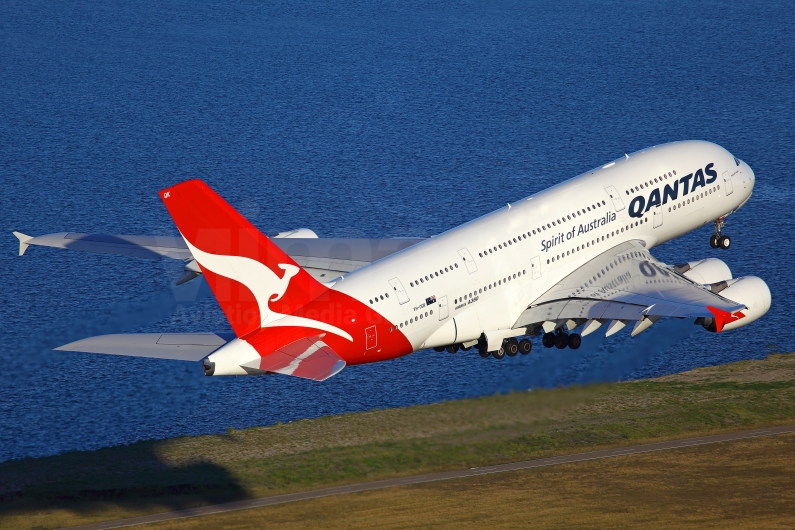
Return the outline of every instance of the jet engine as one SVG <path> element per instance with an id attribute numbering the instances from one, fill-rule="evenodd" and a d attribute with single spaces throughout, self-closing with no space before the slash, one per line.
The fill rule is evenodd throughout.
<path id="1" fill-rule="evenodd" d="M 745 305 L 747 309 L 735 312 L 733 316 L 743 315 L 742 317 L 724 324 L 722 331 L 732 330 L 746 325 L 760 318 L 769 310 L 771 303 L 771 294 L 769 288 L 763 280 L 753 275 L 736 279 L 714 283 L 710 286 L 713 291 L 730 300 Z M 711 318 L 698 319 L 704 328 L 713 332 L 717 331 L 715 319 Z"/>
<path id="2" fill-rule="evenodd" d="M 711 284 L 732 279 L 732 274 L 727 264 L 720 259 L 712 258 L 690 262 L 674 266 L 675 270 L 692 281 L 702 284 Z"/>

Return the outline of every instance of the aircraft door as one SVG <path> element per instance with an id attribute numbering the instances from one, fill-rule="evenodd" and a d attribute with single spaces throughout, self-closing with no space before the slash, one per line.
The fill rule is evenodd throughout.
<path id="1" fill-rule="evenodd" d="M 661 206 L 657 205 L 654 209 L 654 219 L 653 228 L 657 228 L 663 225 L 663 210 Z"/>
<path id="2" fill-rule="evenodd" d="M 461 248 L 458 252 L 461 257 L 462 257 L 465 264 L 469 273 L 471 274 L 477 271 L 477 267 L 470 253 L 467 248 Z"/>
<path id="3" fill-rule="evenodd" d="M 733 187 L 730 175 L 729 175 L 728 171 L 724 172 L 723 173 L 723 177 L 725 189 L 725 195 L 727 196 L 732 194 L 733 192 Z"/>
<path id="4" fill-rule="evenodd" d="M 377 337 L 376 326 L 371 326 L 365 329 L 366 346 L 366 350 L 374 349 L 377 345 Z"/>
<path id="5" fill-rule="evenodd" d="M 619 194 L 617 189 L 613 186 L 608 186 L 605 190 L 610 197 L 614 206 L 616 212 L 620 211 L 624 209 L 624 204 Z"/>
<path id="6" fill-rule="evenodd" d="M 402 284 L 398 278 L 389 279 L 389 283 L 398 299 L 400 305 L 408 302 L 409 298 Z"/>
<path id="7" fill-rule="evenodd" d="M 537 279 L 541 277 L 541 264 L 539 256 L 535 256 L 531 258 L 531 264 L 532 278 Z"/>
<path id="8" fill-rule="evenodd" d="M 443 296 L 439 298 L 438 303 L 439 321 L 445 320 L 449 315 L 448 303 L 447 296 Z"/>

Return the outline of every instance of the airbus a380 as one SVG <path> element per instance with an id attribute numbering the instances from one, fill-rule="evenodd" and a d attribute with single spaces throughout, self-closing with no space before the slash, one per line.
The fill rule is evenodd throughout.
<path id="1" fill-rule="evenodd" d="M 182 259 L 187 263 L 179 284 L 203 275 L 235 333 L 128 334 L 91 337 L 57 348 L 63 350 L 201 361 L 208 376 L 282 374 L 323 381 L 350 365 L 389 360 L 426 348 L 454 352 L 476 347 L 481 356 L 501 358 L 531 351 L 530 337 L 541 336 L 544 347 L 578 348 L 583 337 L 603 327 L 607 337 L 629 326 L 634 337 L 663 317 L 689 319 L 711 332 L 732 330 L 751 323 L 768 312 L 772 298 L 765 282 L 756 277 L 733 278 L 727 264 L 714 258 L 674 265 L 661 264 L 649 252 L 653 247 L 712 222 L 716 230 L 709 243 L 714 249 L 728 249 L 732 241 L 722 231 L 726 217 L 740 208 L 751 196 L 756 177 L 750 167 L 718 145 L 697 140 L 658 145 L 609 163 L 429 239 L 320 239 L 310 230 L 302 229 L 268 238 L 202 181 L 188 180 L 159 192 L 182 237 L 132 236 L 63 233 L 34 237 L 15 232 L 20 241 L 20 256 L 30 244 L 143 257 Z"/>

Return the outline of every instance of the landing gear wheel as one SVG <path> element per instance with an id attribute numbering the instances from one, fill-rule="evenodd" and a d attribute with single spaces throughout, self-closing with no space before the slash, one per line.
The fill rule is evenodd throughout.
<path id="1" fill-rule="evenodd" d="M 568 344 L 568 336 L 565 332 L 561 332 L 555 335 L 555 346 L 559 349 L 565 349 Z"/>
<path id="2" fill-rule="evenodd" d="M 492 354 L 490 352 L 483 350 L 479 350 L 479 355 L 484 358 L 488 357 Z"/>
<path id="3" fill-rule="evenodd" d="M 458 344 L 454 344 L 446 347 L 446 351 L 451 354 L 455 354 L 458 350 L 459 348 Z"/>
<path id="4" fill-rule="evenodd" d="M 542 338 L 542 344 L 547 348 L 551 348 L 555 345 L 555 341 L 556 335 L 552 333 L 544 333 L 543 337 Z"/>
<path id="5" fill-rule="evenodd" d="M 498 350 L 493 352 L 491 352 L 492 356 L 496 359 L 501 359 L 505 356 L 505 352 L 503 348 L 502 347 Z"/>
<path id="6" fill-rule="evenodd" d="M 445 349 L 444 345 L 439 347 L 433 347 L 434 351 L 439 352 L 443 352 Z"/>
<path id="7" fill-rule="evenodd" d="M 517 339 L 512 337 L 505 340 L 503 344 L 503 348 L 508 356 L 512 357 L 516 356 L 519 351 L 519 345 Z"/>
<path id="8" fill-rule="evenodd" d="M 718 244 L 720 248 L 724 250 L 728 250 L 730 248 L 731 244 L 731 240 L 729 236 L 726 235 L 722 236 L 718 239 Z"/>
<path id="9" fill-rule="evenodd" d="M 718 236 L 713 234 L 710 238 L 710 244 L 711 248 L 716 249 L 719 247 L 718 242 Z"/>
<path id="10" fill-rule="evenodd" d="M 522 339 L 519 343 L 519 351 L 522 355 L 526 355 L 529 354 L 532 349 L 532 343 L 530 340 L 526 339 Z"/>
<path id="11" fill-rule="evenodd" d="M 582 340 L 581 335 L 574 333 L 568 336 L 567 343 L 569 348 L 575 350 L 579 348 L 581 344 Z"/>

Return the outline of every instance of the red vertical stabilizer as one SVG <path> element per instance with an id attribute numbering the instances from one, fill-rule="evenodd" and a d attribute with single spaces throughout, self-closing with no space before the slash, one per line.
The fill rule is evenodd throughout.
<path id="1" fill-rule="evenodd" d="M 237 336 L 242 337 L 301 308 L 328 289 L 312 277 L 208 186 L 200 180 L 190 180 L 160 191 L 160 196 L 200 267 L 207 281 Z"/>

